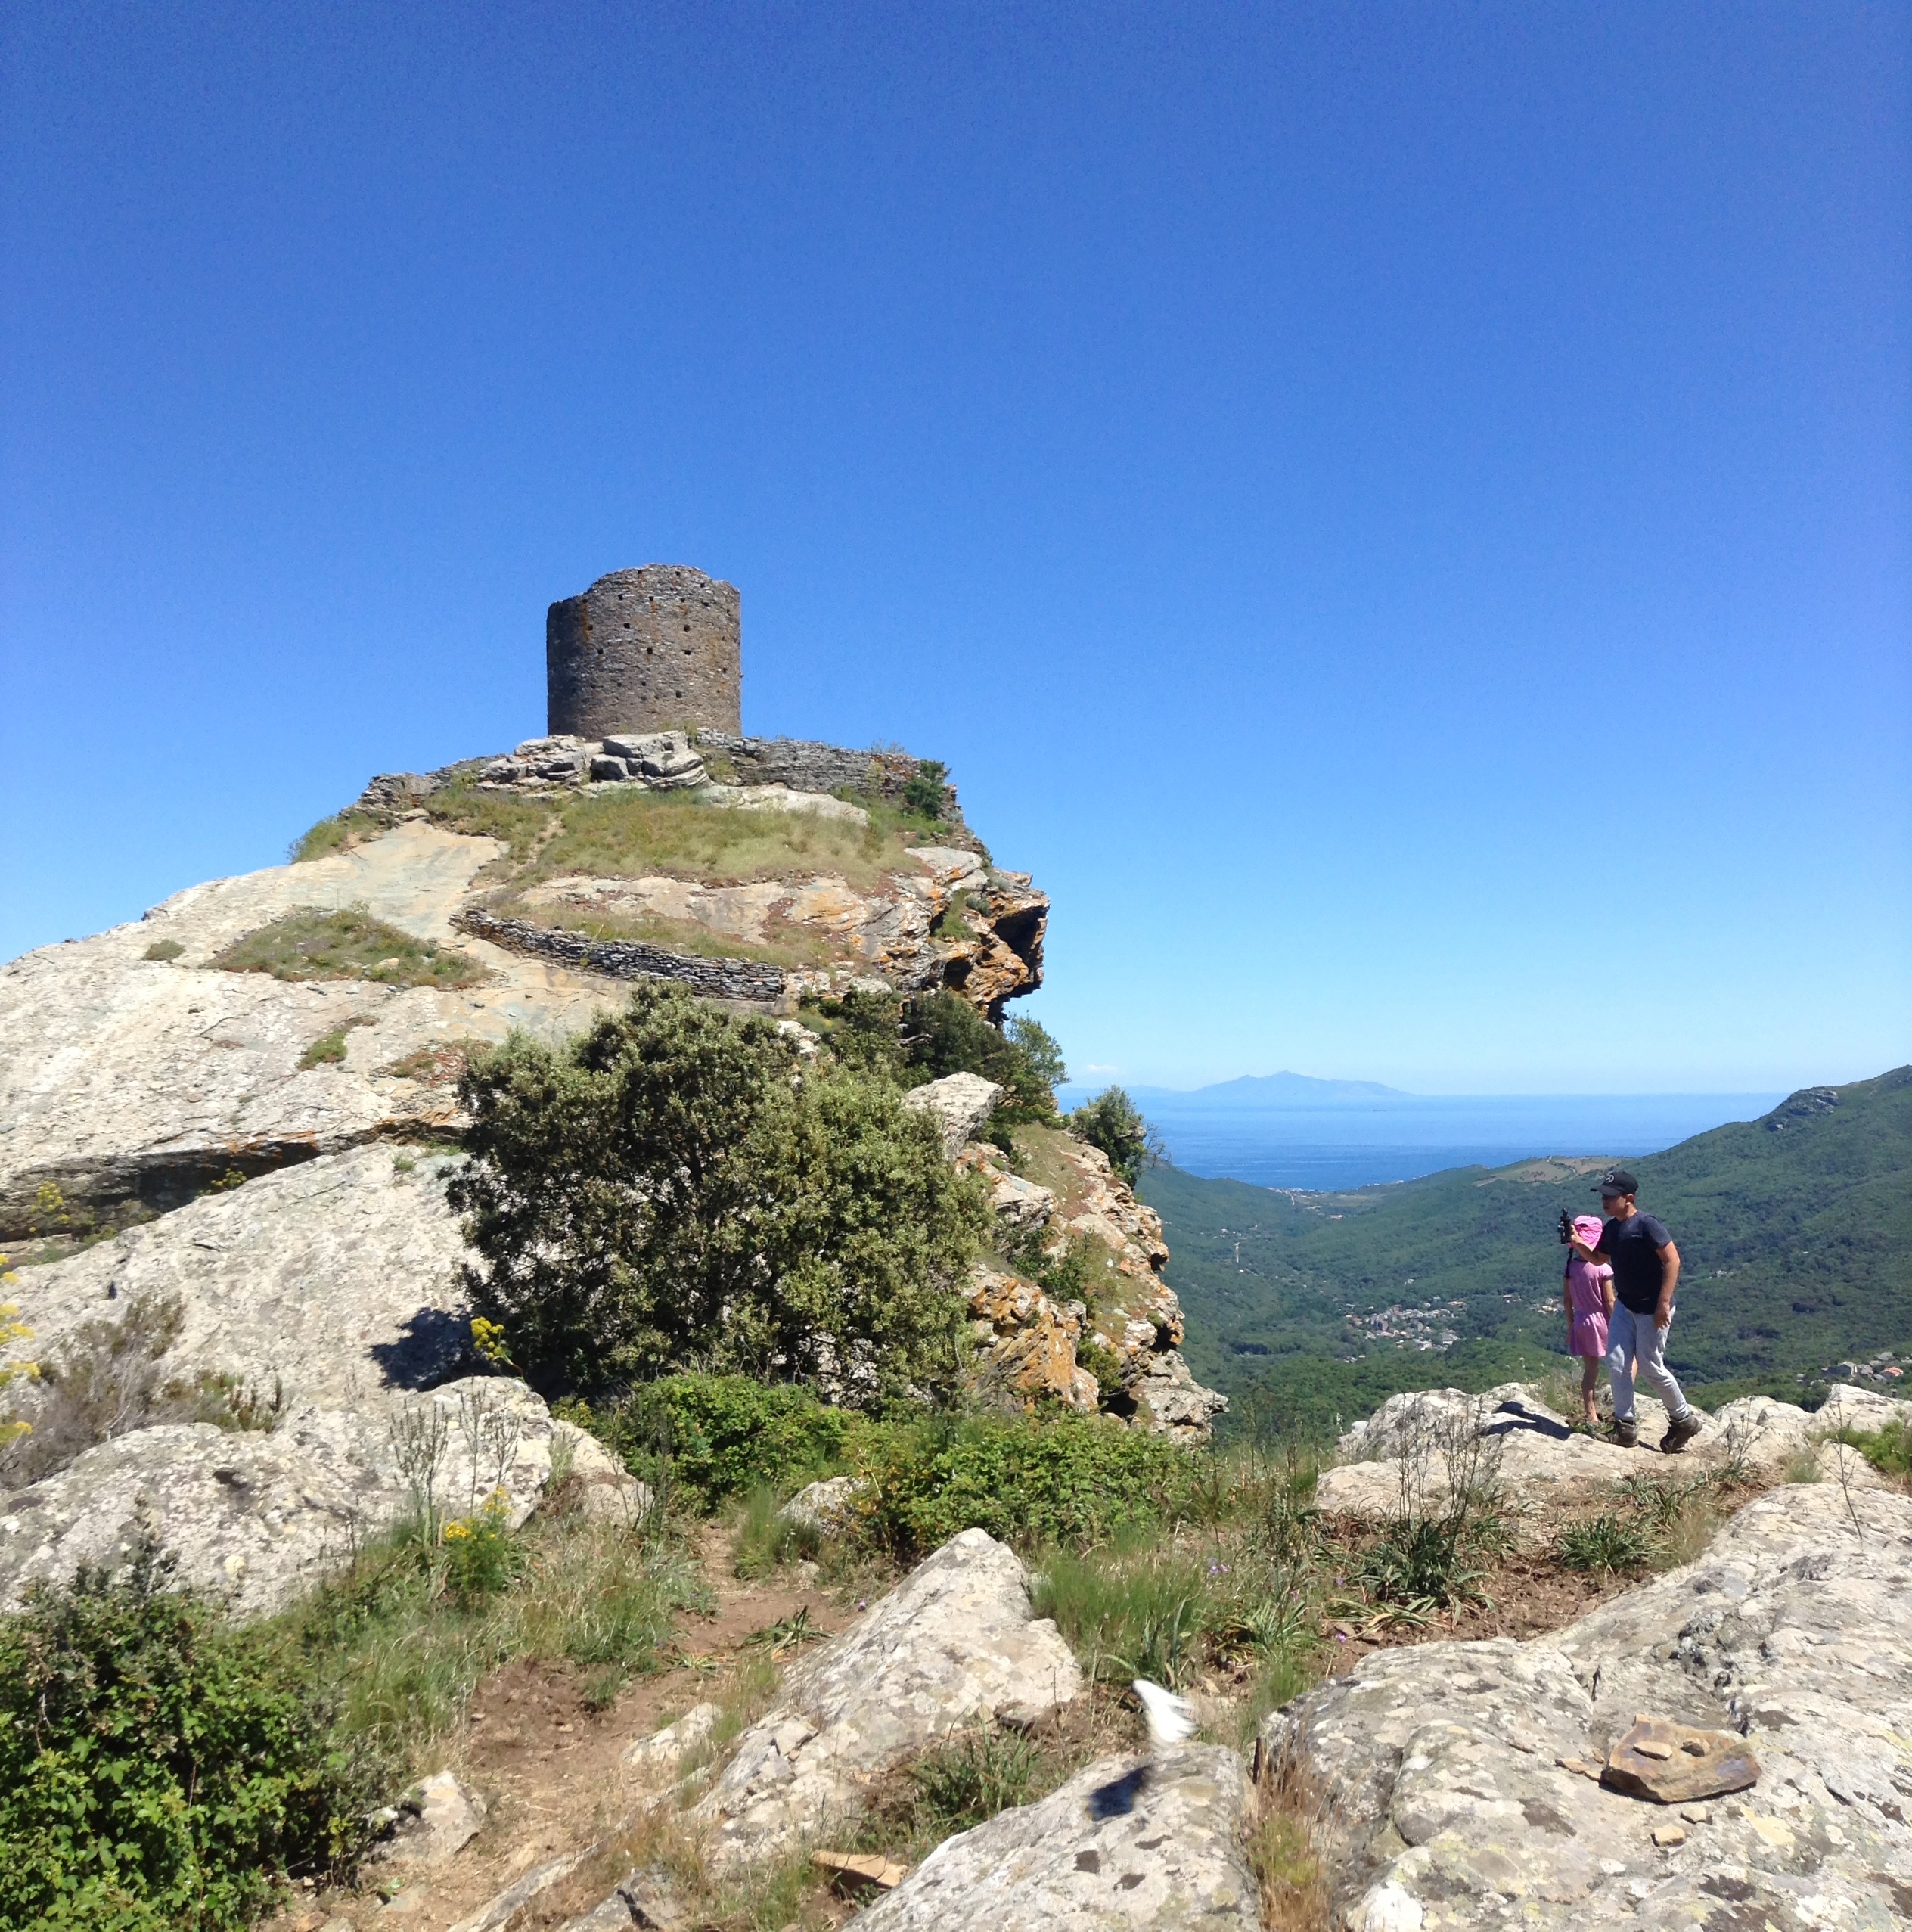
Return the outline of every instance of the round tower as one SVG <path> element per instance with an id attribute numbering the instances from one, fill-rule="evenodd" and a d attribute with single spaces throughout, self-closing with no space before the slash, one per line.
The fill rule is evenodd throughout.
<path id="1" fill-rule="evenodd" d="M 605 574 L 582 594 L 551 604 L 547 620 L 548 731 L 590 739 L 673 728 L 708 728 L 740 733 L 740 598 L 736 587 L 684 565 L 654 564 Z"/>

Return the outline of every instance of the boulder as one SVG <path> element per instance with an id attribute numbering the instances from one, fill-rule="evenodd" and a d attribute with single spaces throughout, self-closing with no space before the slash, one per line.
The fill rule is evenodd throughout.
<path id="1" fill-rule="evenodd" d="M 840 1527 L 857 1497 L 868 1488 L 864 1479 L 852 1476 L 841 1476 L 815 1481 L 795 1493 L 780 1509 L 778 1515 L 803 1532 L 821 1536 Z"/>
<path id="2" fill-rule="evenodd" d="M 467 1787 L 449 1769 L 429 1776 L 412 1788 L 391 1811 L 384 1834 L 368 1855 L 370 1861 L 406 1868 L 429 1868 L 447 1862 L 481 1830 L 488 1807 L 483 1797 Z"/>
<path id="3" fill-rule="evenodd" d="M 1193 1446 L 1209 1440 L 1215 1418 L 1227 1410 L 1228 1398 L 1199 1384 L 1178 1350 L 1170 1350 L 1145 1356 L 1141 1373 L 1124 1385 L 1127 1393 L 1137 1404 L 1138 1421 L 1151 1431 Z"/>
<path id="4" fill-rule="evenodd" d="M 939 1123 L 947 1154 L 953 1160 L 968 1141 L 973 1140 L 1007 1092 L 1002 1086 L 974 1073 L 958 1073 L 913 1089 L 904 1095 L 904 1106 L 928 1114 Z"/>
<path id="5" fill-rule="evenodd" d="M 1027 1575 L 1015 1554 L 979 1529 L 968 1530 L 945 1544 L 847 1632 L 814 1651 L 789 1672 L 774 1710 L 744 1733 L 730 1763 L 690 1816 L 707 1832 L 712 1865 L 722 1870 L 781 1858 L 801 1841 L 855 1820 L 867 1804 L 869 1780 L 962 1727 L 989 1720 L 1031 1723 L 1080 1693 L 1082 1673 L 1053 1621 L 1031 1618 Z"/>
<path id="6" fill-rule="evenodd" d="M 1354 1928 L 1673 1925 L 1885 1927 L 1903 1923 L 1912 1896 L 1912 1763 L 1903 1741 L 1912 1733 L 1912 1498 L 1822 1483 L 1776 1488 L 1731 1518 L 1700 1560 L 1613 1598 L 1565 1631 L 1530 1642 L 1438 1642 L 1376 1653 L 1267 1720 L 1257 1750 L 1262 1774 L 1281 1771 L 1329 1800 L 1321 1826 L 1338 1921 Z M 1592 1781 L 1611 1750 L 1644 1716 L 1668 1725 L 1734 1734 L 1757 1762 L 1756 1785 L 1681 1809 L 1681 1839 L 1660 1806 Z"/>
<path id="7" fill-rule="evenodd" d="M 937 1847 L 899 1887 L 858 1917 L 870 1932 L 1008 1932 L 1008 1928 L 1041 1927 L 1044 1932 L 1107 1932 L 1107 1927 L 1176 1928 L 1176 1932 L 1252 1932 L 1260 1924 L 1257 1881 L 1242 1848 L 1252 1798 L 1246 1766 L 1232 1750 L 1191 1744 L 1145 1757 L 1109 1758 L 1091 1765 L 1039 1803 L 1009 1811 Z"/>

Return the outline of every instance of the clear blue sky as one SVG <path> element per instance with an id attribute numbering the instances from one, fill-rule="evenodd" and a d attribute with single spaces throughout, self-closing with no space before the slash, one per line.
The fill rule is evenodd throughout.
<path id="1" fill-rule="evenodd" d="M 611 567 L 684 561 L 742 588 L 748 729 L 907 746 L 948 760 L 995 856 L 1053 891 L 1050 986 L 1032 1003 L 1082 1070 L 1174 1085 L 1283 1067 L 1430 1091 L 1742 1090 L 1867 1076 L 1912 1055 L 1912 8 L 1833 4 L 1116 7 L 101 6 L 17 0 L 4 11 L 0 601 L 5 661 L 2 954 L 102 927 L 200 878 L 264 865 L 379 769 L 423 769 L 541 731 L 544 608 Z"/>

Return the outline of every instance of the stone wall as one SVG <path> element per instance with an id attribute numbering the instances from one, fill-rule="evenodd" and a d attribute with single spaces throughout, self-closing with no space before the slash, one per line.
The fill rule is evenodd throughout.
<path id="1" fill-rule="evenodd" d="M 595 940 L 566 929 L 548 927 L 473 909 L 455 915 L 452 923 L 478 937 L 514 951 L 538 955 L 613 978 L 663 978 L 685 984 L 705 996 L 762 1002 L 778 1002 L 784 993 L 787 979 L 783 968 L 763 962 L 681 955 L 638 941 Z"/>
<path id="2" fill-rule="evenodd" d="M 740 599 L 737 589 L 688 566 L 655 564 L 607 573 L 581 595 L 551 604 L 547 620 L 548 731 L 587 738 L 702 726 L 735 733 L 740 730 Z"/>

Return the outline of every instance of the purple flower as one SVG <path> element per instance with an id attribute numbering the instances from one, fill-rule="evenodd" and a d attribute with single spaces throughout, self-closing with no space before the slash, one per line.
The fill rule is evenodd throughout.
<path id="1" fill-rule="evenodd" d="M 1335 1640 L 1339 1643 L 1345 1643 L 1349 1641 L 1346 1633 L 1337 1629 L 1334 1633 Z"/>

